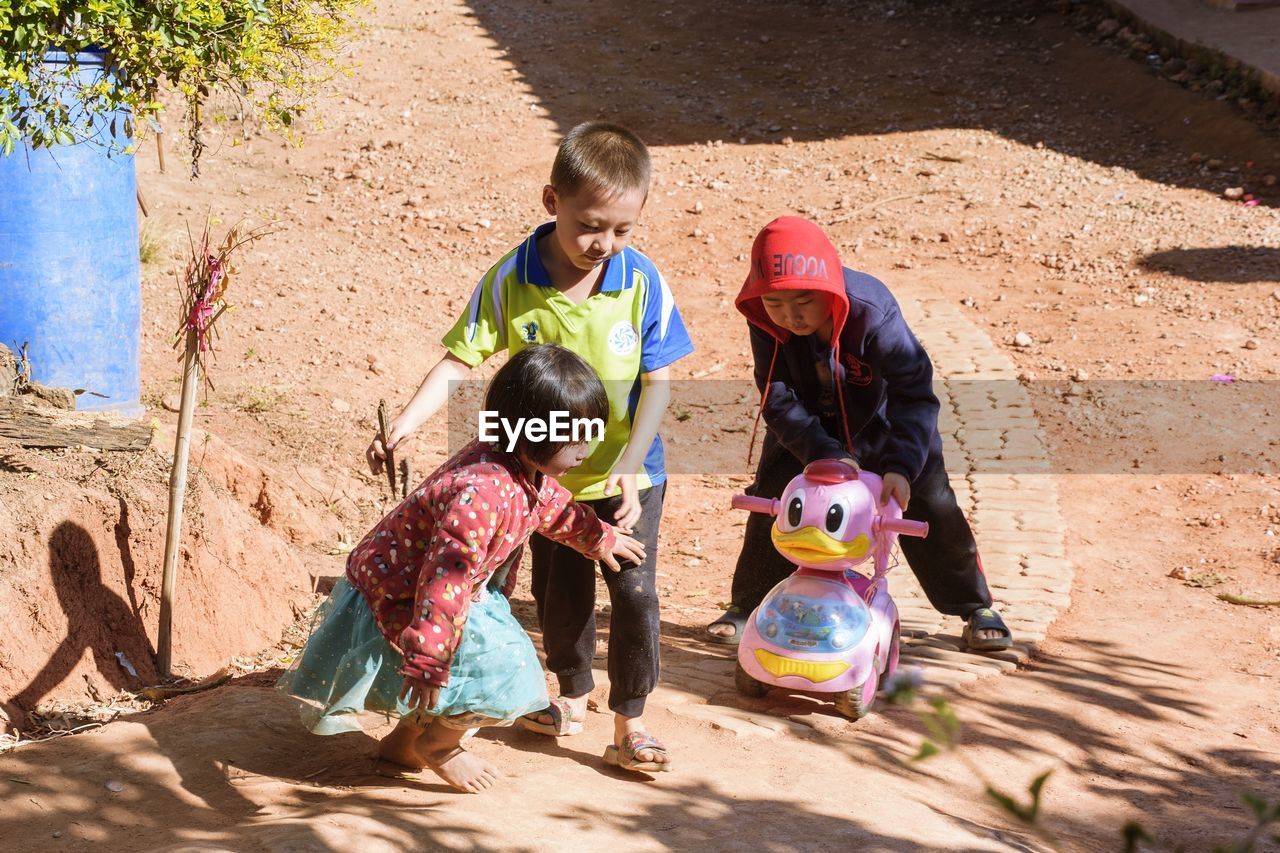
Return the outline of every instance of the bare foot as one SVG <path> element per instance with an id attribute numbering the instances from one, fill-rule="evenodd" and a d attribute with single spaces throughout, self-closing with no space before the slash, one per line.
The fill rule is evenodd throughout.
<path id="1" fill-rule="evenodd" d="M 396 728 L 381 741 L 378 750 L 378 757 L 382 760 L 415 770 L 421 770 L 427 766 L 427 760 L 417 751 L 416 744 L 425 732 L 424 727 L 408 723 L 402 718 Z"/>
<path id="2" fill-rule="evenodd" d="M 428 766 L 446 782 L 458 790 L 469 793 L 479 793 L 490 788 L 497 782 L 501 775 L 494 765 L 458 746 L 443 755 L 434 755 L 428 758 Z"/>
<path id="3" fill-rule="evenodd" d="M 425 764 L 446 782 L 457 790 L 469 793 L 479 793 L 493 786 L 502 775 L 492 764 L 462 748 L 459 743 L 465 735 L 465 731 L 446 727 L 434 721 L 419 737 L 414 747 L 416 752 L 425 759 Z"/>
<path id="4" fill-rule="evenodd" d="M 736 626 L 730 623 L 719 623 L 709 626 L 707 629 L 708 634 L 720 637 L 733 637 L 736 633 Z"/>

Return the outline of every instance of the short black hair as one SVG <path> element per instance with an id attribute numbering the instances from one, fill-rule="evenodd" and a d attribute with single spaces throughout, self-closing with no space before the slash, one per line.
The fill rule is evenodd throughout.
<path id="1" fill-rule="evenodd" d="M 557 192 L 570 197 L 586 187 L 612 195 L 638 189 L 647 197 L 650 186 L 651 164 L 649 152 L 643 141 L 632 131 L 620 125 L 599 121 L 581 123 L 570 130 L 560 143 L 552 168 L 550 182 Z"/>
<path id="2" fill-rule="evenodd" d="M 510 424 L 533 417 L 549 423 L 553 411 L 567 412 L 570 419 L 594 419 L 606 423 L 609 413 L 609 403 L 605 389 L 595 370 L 577 354 L 557 344 L 541 344 L 522 349 L 497 371 L 486 390 L 484 408 Z M 561 449 L 576 442 L 530 441 L 522 431 L 513 450 L 534 463 L 545 463 Z"/>

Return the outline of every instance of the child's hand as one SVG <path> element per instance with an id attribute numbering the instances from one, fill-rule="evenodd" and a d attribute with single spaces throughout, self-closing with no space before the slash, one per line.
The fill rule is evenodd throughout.
<path id="1" fill-rule="evenodd" d="M 646 556 L 645 547 L 642 542 L 630 536 L 616 531 L 615 540 L 611 553 L 604 555 L 600 560 L 614 572 L 620 572 L 619 558 L 637 564 L 642 563 Z"/>
<path id="2" fill-rule="evenodd" d="M 884 475 L 880 503 L 882 507 L 886 505 L 890 497 L 896 499 L 899 506 L 904 512 L 907 508 L 911 492 L 909 482 L 901 473 L 891 472 Z"/>
<path id="3" fill-rule="evenodd" d="M 441 688 L 429 684 L 424 681 L 406 676 L 404 680 L 404 685 L 398 697 L 412 709 L 428 710 L 436 705 L 439 699 Z"/>
<path id="4" fill-rule="evenodd" d="M 387 450 L 394 450 L 407 435 L 409 431 L 400 425 L 396 421 L 392 421 L 386 447 L 384 448 L 379 436 L 375 435 L 366 451 L 366 459 L 373 474 L 378 476 L 382 472 Z"/>
<path id="5" fill-rule="evenodd" d="M 621 489 L 622 500 L 614 514 L 614 525 L 628 531 L 634 528 L 635 523 L 639 520 L 641 511 L 635 475 L 612 472 L 607 479 L 605 486 L 605 496 L 611 496 L 617 488 Z"/>

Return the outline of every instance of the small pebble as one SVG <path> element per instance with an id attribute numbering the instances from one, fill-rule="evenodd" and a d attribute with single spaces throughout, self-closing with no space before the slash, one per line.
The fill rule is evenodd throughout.
<path id="1" fill-rule="evenodd" d="M 119 793 L 123 791 L 125 786 L 120 782 L 112 780 L 107 782 L 105 786 L 108 790 L 114 793 Z"/>
<path id="2" fill-rule="evenodd" d="M 1248 339 L 1243 345 L 1245 349 L 1250 350 L 1255 350 L 1259 348 L 1259 344 L 1257 340 L 1253 339 Z"/>
<path id="3" fill-rule="evenodd" d="M 1029 347 L 1034 344 L 1034 340 L 1031 335 L 1025 332 L 1017 332 L 1013 341 L 1014 347 L 1025 348 Z"/>
<path id="4" fill-rule="evenodd" d="M 1241 187 L 1233 187 L 1225 189 L 1223 193 L 1224 197 L 1230 200 L 1238 200 L 1244 197 L 1244 189 Z"/>
<path id="5" fill-rule="evenodd" d="M 335 398 L 331 403 L 331 407 L 336 411 L 342 413 L 349 412 L 351 408 L 350 404 L 344 400 Z"/>

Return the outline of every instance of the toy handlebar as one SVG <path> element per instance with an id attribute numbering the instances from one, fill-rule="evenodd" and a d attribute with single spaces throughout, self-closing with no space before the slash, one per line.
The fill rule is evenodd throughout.
<path id="1" fill-rule="evenodd" d="M 878 530 L 902 535 L 923 538 L 927 537 L 929 526 L 927 522 L 904 519 L 896 519 L 881 517 L 878 520 Z"/>
<path id="2" fill-rule="evenodd" d="M 734 494 L 731 500 L 731 506 L 735 509 L 739 509 L 766 514 L 772 516 L 777 516 L 779 508 L 779 502 L 775 499 L 771 499 L 738 494 Z"/>

